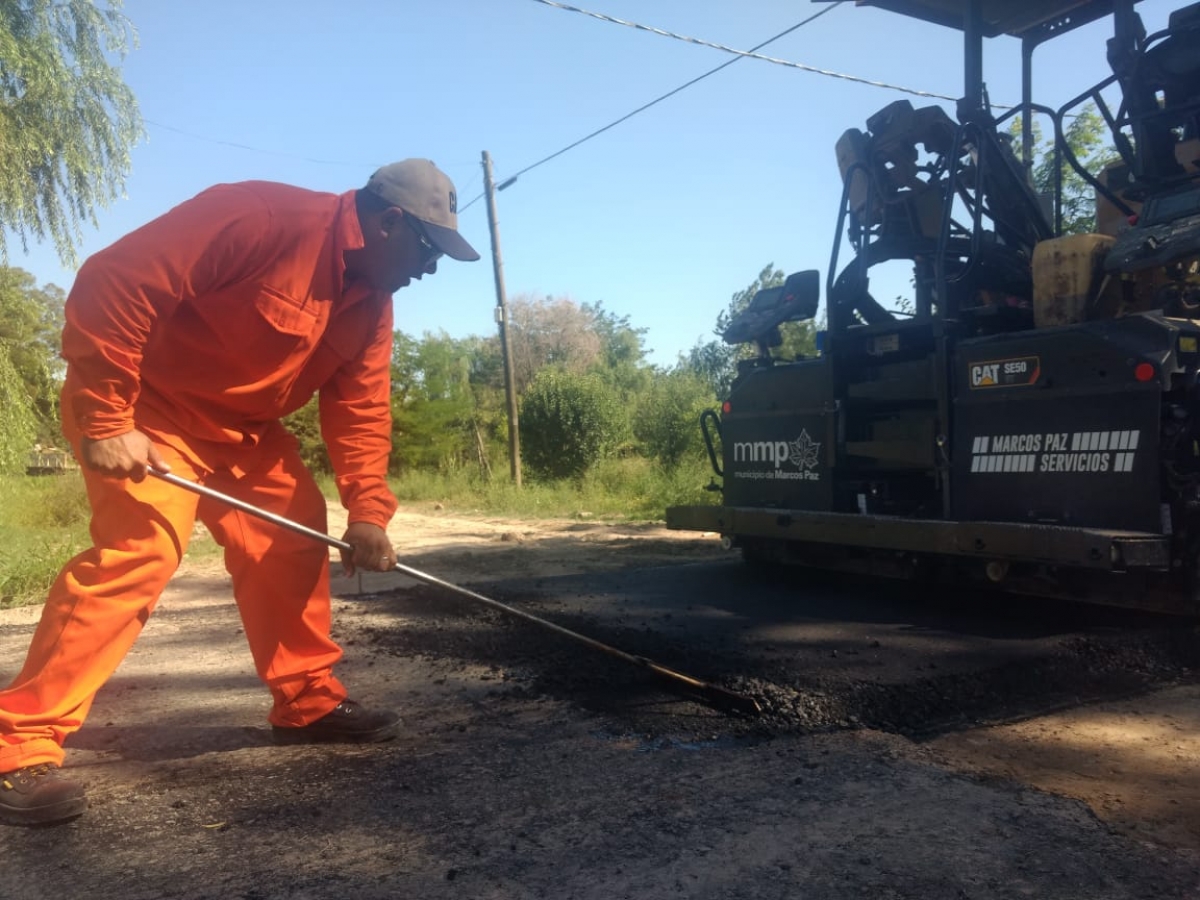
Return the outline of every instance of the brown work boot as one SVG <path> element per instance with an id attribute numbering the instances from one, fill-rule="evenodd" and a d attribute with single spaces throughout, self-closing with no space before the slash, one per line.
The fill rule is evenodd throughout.
<path id="1" fill-rule="evenodd" d="M 397 735 L 401 722 L 400 716 L 392 711 L 369 711 L 353 700 L 344 700 L 329 713 L 306 726 L 296 727 L 272 726 L 273 737 L 276 744 L 340 743 L 374 743 L 392 739 Z"/>
<path id="2" fill-rule="evenodd" d="M 38 825 L 64 821 L 79 816 L 88 807 L 82 786 L 63 777 L 55 765 L 39 764 L 0 774 L 0 821 L 17 825 Z"/>

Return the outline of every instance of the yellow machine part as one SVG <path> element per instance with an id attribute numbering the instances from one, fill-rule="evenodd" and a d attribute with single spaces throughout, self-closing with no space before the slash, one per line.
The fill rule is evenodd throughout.
<path id="1" fill-rule="evenodd" d="M 1108 290 L 1104 272 L 1104 258 L 1115 242 L 1115 237 L 1098 234 L 1069 235 L 1041 242 L 1035 247 L 1032 263 L 1034 323 L 1037 328 L 1073 324 L 1113 314 L 1106 297 Z"/>

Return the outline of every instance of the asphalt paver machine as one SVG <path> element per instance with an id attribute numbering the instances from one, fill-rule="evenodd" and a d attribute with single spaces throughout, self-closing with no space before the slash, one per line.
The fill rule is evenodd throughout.
<path id="1" fill-rule="evenodd" d="M 668 527 L 718 533 L 753 563 L 793 563 L 907 577 L 973 579 L 1015 591 L 1195 614 L 1200 611 L 1200 2 L 1172 11 L 1166 29 L 1147 35 L 1134 0 L 859 0 L 861 4 L 962 30 L 966 92 L 952 115 L 939 106 L 893 102 L 836 142 L 844 189 L 826 290 L 824 341 L 818 356 L 778 358 L 780 325 L 816 315 L 822 278 L 814 271 L 796 273 L 781 287 L 759 292 L 723 334 L 727 342 L 751 347 L 721 407 L 700 418 L 720 492 L 718 504 L 670 507 Z M 1085 23 L 1111 21 L 1105 52 L 1111 76 L 1059 107 L 1039 106 L 1031 92 L 1034 49 Z M 1053 122 L 1057 153 L 1095 191 L 1095 233 L 1063 234 L 1063 183 L 1036 193 L 1030 176 L 1034 114 Z M 988 101 L 982 74 L 984 45 L 1013 37 L 1022 43 L 1022 105 L 997 113 Z M 1091 103 L 1112 131 L 1113 159 L 1097 172 L 1079 162 L 1065 138 L 1071 117 Z M 888 309 L 871 294 L 872 270 L 896 262 L 911 267 L 911 298 L 904 315 Z M 841 264 L 838 250 L 848 242 L 854 256 Z"/>

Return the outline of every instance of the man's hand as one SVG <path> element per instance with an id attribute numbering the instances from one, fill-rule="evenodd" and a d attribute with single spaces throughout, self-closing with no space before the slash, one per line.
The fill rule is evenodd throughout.
<path id="1" fill-rule="evenodd" d="M 96 440 L 84 437 L 81 442 L 82 463 L 89 468 L 112 477 L 128 477 L 137 482 L 143 481 L 148 466 L 163 471 L 170 471 L 169 467 L 148 436 L 139 430 L 135 429 L 122 435 Z"/>
<path id="2" fill-rule="evenodd" d="M 353 546 L 353 552 L 341 551 L 341 558 L 346 576 L 353 576 L 358 569 L 369 571 L 390 571 L 396 563 L 395 552 L 385 531 L 376 525 L 363 522 L 351 522 L 341 540 Z"/>

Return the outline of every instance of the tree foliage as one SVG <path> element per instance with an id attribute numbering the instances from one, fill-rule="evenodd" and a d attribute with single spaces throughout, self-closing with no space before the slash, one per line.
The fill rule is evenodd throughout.
<path id="1" fill-rule="evenodd" d="M 550 480 L 585 477 L 601 459 L 615 455 L 639 457 L 677 471 L 687 459 L 702 460 L 703 446 L 698 426 L 699 414 L 713 401 L 713 392 L 702 378 L 681 368 L 668 373 L 646 362 L 643 334 L 627 317 L 611 314 L 599 304 L 578 304 L 568 299 L 521 297 L 512 302 L 511 334 L 526 366 L 519 404 L 522 461 L 532 477 Z M 498 335 L 452 339 L 443 333 L 415 337 L 395 332 L 392 363 L 393 475 L 416 470 L 445 472 L 477 465 L 485 478 L 498 468 L 494 461 L 507 459 L 509 433 L 503 364 Z M 313 404 L 290 417 L 287 423 L 300 438 L 304 457 L 316 469 L 328 467 Z M 756 287 L 746 291 L 746 303 Z"/>
<path id="2" fill-rule="evenodd" d="M 707 341 L 697 341 L 687 353 L 680 356 L 676 369 L 696 376 L 706 385 L 710 398 L 723 398 L 728 394 L 735 370 L 735 349 L 722 341 L 711 339 Z"/>
<path id="3" fill-rule="evenodd" d="M 320 428 L 318 399 L 315 395 L 305 406 L 285 418 L 284 425 L 298 439 L 300 456 L 306 467 L 312 472 L 325 473 L 332 473 L 332 466 L 322 436 Z"/>
<path id="4" fill-rule="evenodd" d="M 63 321 L 64 292 L 53 284 L 38 288 L 34 276 L 22 269 L 0 267 L 0 344 L 5 348 L 2 352 L 21 387 L 13 402 L 20 402 L 33 417 L 36 440 L 48 444 L 59 444 L 58 400 L 63 366 L 60 357 L 61 332 Z"/>
<path id="5" fill-rule="evenodd" d="M 12 363 L 11 348 L 7 342 L 0 340 L 0 472 L 11 472 L 20 470 L 34 442 L 36 431 L 36 424 L 21 377 Z"/>
<path id="6" fill-rule="evenodd" d="M 595 374 L 581 374 L 554 367 L 541 370 L 535 377 L 522 399 L 520 410 L 522 458 L 535 476 L 548 480 L 581 477 L 596 463 L 608 456 L 626 439 L 627 419 L 616 392 Z"/>
<path id="7" fill-rule="evenodd" d="M 700 414 L 712 406 L 713 397 L 707 382 L 693 371 L 677 370 L 654 379 L 636 407 L 632 423 L 634 434 L 644 454 L 669 470 L 673 470 L 688 458 L 701 458 L 704 450 L 699 424 Z"/>
<path id="8" fill-rule="evenodd" d="M 1094 190 L 1067 162 L 1056 154 L 1053 139 L 1043 139 L 1038 122 L 1034 119 L 1032 126 L 1034 155 L 1031 176 L 1035 191 L 1045 196 L 1054 196 L 1056 167 L 1061 175 L 1063 234 L 1092 233 L 1096 228 L 1096 216 Z M 1068 121 L 1064 130 L 1064 139 L 1078 161 L 1091 173 L 1120 158 L 1112 144 L 1107 124 L 1094 105 L 1089 103 Z M 1015 117 L 1009 131 L 1018 142 L 1022 134 L 1022 123 Z"/>
<path id="9" fill-rule="evenodd" d="M 550 366 L 577 373 L 584 372 L 601 360 L 604 347 L 596 326 L 596 315 L 594 309 L 582 307 L 570 298 L 538 297 L 521 293 L 507 304 L 508 336 L 513 368 L 513 377 L 518 395 L 523 393 L 540 369 Z"/>
<path id="10" fill-rule="evenodd" d="M 645 368 L 646 351 L 644 344 L 645 328 L 637 328 L 632 325 L 628 316 L 618 316 L 609 312 L 599 302 L 594 304 L 584 303 L 580 309 L 591 318 L 591 327 L 600 340 L 601 354 L 596 364 L 605 371 L 613 373 L 615 382 L 627 382 L 630 389 L 635 390 L 641 385 L 641 374 Z"/>
<path id="11" fill-rule="evenodd" d="M 393 469 L 399 471 L 420 468 L 447 471 L 461 466 L 471 454 L 474 400 L 470 384 L 470 347 L 442 332 L 436 335 L 426 334 L 421 342 L 398 332 L 393 351 L 392 381 L 393 385 Z"/>
<path id="12" fill-rule="evenodd" d="M 0 217 L 27 249 L 30 238 L 51 240 L 64 263 L 73 264 L 82 222 L 95 223 L 95 211 L 119 195 L 130 167 L 130 149 L 144 132 L 135 96 L 123 82 L 118 64 L 136 39 L 131 24 L 120 11 L 121 0 L 108 0 L 106 7 L 87 0 L 0 0 Z M 7 259 L 6 233 L 0 229 L 0 259 Z"/>

